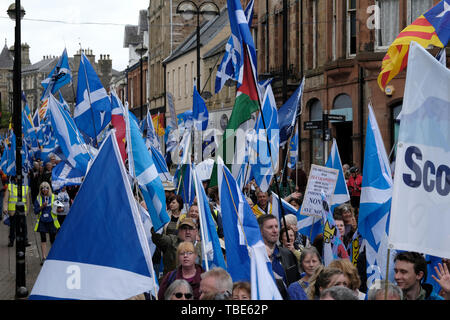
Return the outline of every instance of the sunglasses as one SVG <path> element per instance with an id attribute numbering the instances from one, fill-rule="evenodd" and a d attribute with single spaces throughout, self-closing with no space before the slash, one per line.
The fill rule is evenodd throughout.
<path id="1" fill-rule="evenodd" d="M 176 292 L 178 293 L 174 293 L 174 296 L 179 299 L 183 297 L 183 294 L 186 299 L 190 299 L 194 296 L 190 293 L 186 293 Z"/>

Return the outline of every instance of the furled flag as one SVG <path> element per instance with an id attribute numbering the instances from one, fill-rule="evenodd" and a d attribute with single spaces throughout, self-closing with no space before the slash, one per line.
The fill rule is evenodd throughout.
<path id="1" fill-rule="evenodd" d="M 229 39 L 227 43 L 225 48 L 225 52 L 216 74 L 215 87 L 215 93 L 217 94 L 223 87 L 228 80 L 232 80 L 237 81 L 239 77 L 239 72 L 242 54 L 242 46 L 239 40 L 236 36 L 232 34 Z M 247 5 L 245 12 L 245 17 L 247 21 L 249 28 L 251 28 L 253 15 L 254 0 L 251 0 Z"/>
<path id="2" fill-rule="evenodd" d="M 66 48 L 65 48 L 62 54 L 57 63 L 50 73 L 48 77 L 41 82 L 44 89 L 40 101 L 47 99 L 50 94 L 54 94 L 62 87 L 67 84 L 72 82 L 72 75 L 71 70 L 69 65 L 69 61 Z"/>
<path id="3" fill-rule="evenodd" d="M 211 157 L 215 157 L 216 151 L 218 147 L 217 142 L 217 135 L 216 133 L 217 129 L 213 128 L 209 129 L 207 129 L 206 132 L 205 136 L 203 137 L 202 150 L 202 159 L 206 159 Z"/>
<path id="4" fill-rule="evenodd" d="M 340 237 L 341 236 L 337 228 L 332 214 L 330 210 L 329 204 L 323 191 L 321 194 L 323 207 L 322 219 L 323 227 L 323 257 L 324 265 L 328 266 L 330 262 L 336 259 L 343 258 L 349 258 L 345 247 Z"/>
<path id="5" fill-rule="evenodd" d="M 164 136 L 165 135 L 164 120 L 164 113 L 161 113 L 160 115 L 159 111 L 157 115 L 152 115 L 152 118 L 153 126 L 158 137 Z"/>
<path id="6" fill-rule="evenodd" d="M 111 122 L 111 101 L 95 71 L 85 54 L 82 51 L 78 73 L 77 96 L 76 100 L 77 104 L 74 111 L 74 119 L 80 131 L 94 140 L 94 145 L 99 133 Z"/>
<path id="7" fill-rule="evenodd" d="M 30 299 L 50 299 L 123 300 L 153 290 L 153 295 L 157 296 L 151 253 L 137 204 L 132 192 L 125 168 L 113 132 L 104 142 L 86 177 L 47 257 L 31 292 Z M 103 178 L 108 167 L 108 179 Z"/>
<path id="8" fill-rule="evenodd" d="M 111 123 L 116 130 L 116 136 L 121 155 L 124 162 L 125 163 L 127 156 L 125 144 L 126 138 L 126 126 L 124 116 L 126 110 L 114 89 L 112 89 L 111 92 Z"/>
<path id="9" fill-rule="evenodd" d="M 203 99 L 200 95 L 195 86 L 194 85 L 193 94 L 193 114 L 194 128 L 199 131 L 205 131 L 208 126 L 208 124 L 209 114 L 205 103 Z"/>
<path id="10" fill-rule="evenodd" d="M 364 158 L 363 177 L 358 222 L 358 231 L 363 240 L 366 253 L 368 288 L 375 279 L 385 279 L 388 248 L 387 246 L 389 221 L 392 195 L 392 187 L 393 185 L 390 165 L 381 134 L 371 105 L 369 103 L 368 110 L 369 112 L 367 125 Z"/>
<path id="11" fill-rule="evenodd" d="M 199 212 L 200 231 L 202 250 L 203 255 L 202 259 L 205 271 L 211 269 L 209 268 L 220 267 L 226 270 L 226 266 L 222 250 L 220 244 L 215 222 L 210 209 L 209 202 L 198 173 L 195 167 L 191 167 L 193 173 L 193 177 Z"/>
<path id="12" fill-rule="evenodd" d="M 281 300 L 282 298 L 275 283 L 272 267 L 260 231 L 256 218 L 251 209 L 243 194 L 229 170 L 223 163 L 219 156 L 218 171 L 218 176 L 219 196 L 221 200 L 221 211 L 223 214 L 223 224 L 227 263 L 227 270 L 231 276 L 234 282 L 241 280 L 251 282 L 251 296 L 252 300 Z"/>
<path id="13" fill-rule="evenodd" d="M 405 28 L 400 33 L 390 46 L 384 58 L 383 58 L 381 71 L 378 77 L 378 83 L 380 88 L 384 91 L 387 84 L 400 72 L 408 65 L 408 54 L 411 41 L 415 41 L 423 47 L 426 48 L 431 45 L 442 48 L 446 46 L 450 37 L 450 0 L 442 0 L 437 4 Z"/>
<path id="14" fill-rule="evenodd" d="M 154 163 L 162 182 L 167 181 L 172 181 L 172 177 L 170 173 L 164 158 L 160 152 L 152 146 L 150 146 L 149 152 L 150 152 Z"/>
<path id="15" fill-rule="evenodd" d="M 129 117 L 130 112 L 126 115 L 127 129 L 128 155 L 130 171 L 137 180 L 144 199 L 154 227 L 156 232 L 171 220 L 167 214 L 165 205 L 166 201 L 163 185 L 151 156 L 147 148 L 137 123 L 130 115 Z"/>
<path id="16" fill-rule="evenodd" d="M 287 164 L 289 168 L 294 169 L 295 169 L 298 159 L 298 131 L 295 131 L 294 135 L 293 136 L 290 141 L 289 156 L 289 160 L 288 164 Z"/>
<path id="17" fill-rule="evenodd" d="M 262 110 L 262 114 L 259 115 L 255 128 L 258 138 L 257 143 L 250 147 L 257 151 L 256 163 L 252 163 L 252 174 L 255 179 L 256 184 L 260 187 L 263 192 L 267 191 L 270 185 L 273 176 L 278 167 L 279 141 L 279 136 L 278 117 L 276 105 L 271 86 L 269 86 L 266 91 L 264 98 L 264 102 Z M 267 141 L 270 141 L 270 151 L 269 149 Z"/>
<path id="18" fill-rule="evenodd" d="M 340 158 L 338 147 L 335 139 L 333 137 L 333 142 L 331 150 L 325 166 L 331 168 L 338 169 L 338 177 L 334 191 L 334 192 L 330 201 L 331 208 L 331 212 L 334 212 L 334 208 L 350 200 L 350 198 L 347 187 L 345 179 L 343 172 L 342 165 Z"/>
<path id="19" fill-rule="evenodd" d="M 185 206 L 187 211 L 194 201 L 195 195 L 195 189 L 192 172 L 190 164 L 183 164 L 175 174 L 177 178 L 174 182 L 176 183 L 177 189 L 176 193 L 182 197 Z"/>
<path id="20" fill-rule="evenodd" d="M 284 146 L 291 136 L 298 118 L 302 111 L 302 97 L 305 80 L 304 76 L 302 81 L 296 90 L 292 95 L 278 110 L 278 123 L 280 130 L 280 146 Z"/>
<path id="21" fill-rule="evenodd" d="M 409 62 L 411 67 L 407 71 L 403 106 L 400 116 L 400 126 L 397 147 L 397 151 L 389 233 L 389 242 L 395 249 L 413 251 L 439 257 L 450 258 L 450 248 L 448 244 L 450 233 L 448 226 L 449 217 L 450 171 L 449 159 L 450 147 L 450 70 L 442 65 L 426 50 L 416 43 L 411 42 Z"/>
<path id="22" fill-rule="evenodd" d="M 56 191 L 60 190 L 64 186 L 68 186 L 81 185 L 83 179 L 85 174 L 79 170 L 75 168 L 69 163 L 65 161 L 61 161 L 52 169 L 52 178 L 51 180 L 52 190 Z"/>
<path id="23" fill-rule="evenodd" d="M 88 167 L 88 163 L 91 159 L 91 156 L 87 147 L 75 123 L 69 114 L 54 96 L 50 94 L 49 99 L 49 108 L 51 115 L 52 126 L 59 144 L 68 162 L 73 167 L 85 174 Z"/>
<path id="24" fill-rule="evenodd" d="M 153 123 L 153 119 L 148 109 L 144 124 L 144 128 L 146 129 L 146 144 L 147 148 L 153 147 L 160 151 L 161 149 L 160 143 L 157 136 Z"/>

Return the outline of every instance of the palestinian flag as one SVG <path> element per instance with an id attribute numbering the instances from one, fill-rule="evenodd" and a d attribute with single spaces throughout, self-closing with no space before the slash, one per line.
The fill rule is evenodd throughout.
<path id="1" fill-rule="evenodd" d="M 235 134 L 238 129 L 247 130 L 253 128 L 256 120 L 252 119 L 252 114 L 259 110 L 259 102 L 258 93 L 253 74 L 252 66 L 246 50 L 244 50 L 244 68 L 242 85 L 238 88 L 232 113 L 222 139 L 223 152 L 222 157 L 224 162 L 234 174 L 232 164 L 236 164 L 236 168 L 241 165 L 235 162 L 238 155 L 243 159 L 244 146 L 239 146 L 234 143 L 228 142 L 228 145 L 234 145 L 234 150 L 227 150 L 227 142 L 231 139 L 235 139 Z M 217 185 L 217 173 L 216 162 L 211 175 L 210 187 Z M 243 151 L 239 150 L 242 148 Z"/>

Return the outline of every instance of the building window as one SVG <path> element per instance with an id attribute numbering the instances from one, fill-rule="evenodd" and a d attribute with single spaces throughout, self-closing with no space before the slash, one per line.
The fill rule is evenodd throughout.
<path id="1" fill-rule="evenodd" d="M 398 139 L 399 130 L 400 124 L 400 120 L 397 119 L 402 109 L 402 102 L 401 104 L 395 105 L 392 109 L 392 137 L 394 149 L 394 154 L 391 156 L 390 154 L 390 159 L 395 159 L 396 153 L 396 146 Z"/>
<path id="2" fill-rule="evenodd" d="M 378 8 L 378 13 L 376 16 L 377 21 L 376 22 L 377 29 L 376 32 L 376 46 L 380 49 L 385 50 L 395 39 L 399 33 L 399 0 L 377 0 L 376 4 Z"/>
<path id="3" fill-rule="evenodd" d="M 356 25 L 357 20 L 356 17 L 356 0 L 347 0 L 347 51 L 348 55 L 352 55 L 356 54 L 357 45 L 356 38 L 356 32 L 357 34 Z"/>
<path id="4" fill-rule="evenodd" d="M 188 84 L 189 79 L 187 71 L 187 64 L 185 64 L 184 67 L 184 85 L 185 89 L 184 91 L 186 99 L 188 97 L 188 93 L 189 83 Z"/>
<path id="5" fill-rule="evenodd" d="M 421 15 L 426 12 L 433 7 L 435 1 L 431 0 L 408 0 L 408 24 L 410 24 L 416 20 Z"/>
<path id="6" fill-rule="evenodd" d="M 322 129 L 317 129 L 315 130 L 311 130 L 311 163 L 313 164 L 324 165 L 324 144 L 322 140 Z M 322 121 L 322 116 L 323 110 L 321 102 L 317 99 L 313 99 L 309 104 L 310 108 L 310 121 Z"/>
<path id="7" fill-rule="evenodd" d="M 181 99 L 181 67 L 178 67 L 178 79 L 177 83 L 178 87 L 178 98 Z"/>

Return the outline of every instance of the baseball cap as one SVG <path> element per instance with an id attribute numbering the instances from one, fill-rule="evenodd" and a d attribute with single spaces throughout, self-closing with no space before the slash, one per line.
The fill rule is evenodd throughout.
<path id="1" fill-rule="evenodd" d="M 186 225 L 187 225 L 193 228 L 196 228 L 197 226 L 193 219 L 191 218 L 183 218 L 185 219 L 181 220 L 178 226 L 178 228 L 181 228 L 181 226 Z"/>

